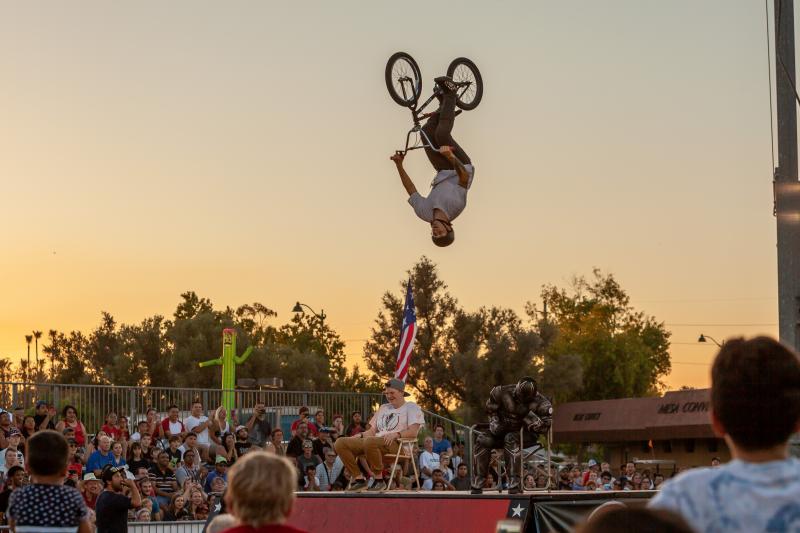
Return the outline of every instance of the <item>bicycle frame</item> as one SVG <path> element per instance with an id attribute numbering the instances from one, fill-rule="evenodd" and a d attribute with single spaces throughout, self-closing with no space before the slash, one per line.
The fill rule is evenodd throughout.
<path id="1" fill-rule="evenodd" d="M 416 104 L 410 107 L 414 126 L 408 131 L 404 150 L 397 150 L 396 153 L 406 155 L 409 151 L 428 147 L 434 150 L 438 150 L 431 140 L 422 128 L 420 120 L 429 116 L 421 112 L 436 98 L 436 94 L 432 94 L 421 106 L 417 108 Z M 419 133 L 422 143 L 421 145 L 408 146 L 413 133 Z M 459 109 L 455 113 L 456 117 L 463 111 Z"/>
<path id="2" fill-rule="evenodd" d="M 421 105 L 418 108 L 416 102 L 409 107 L 411 111 L 414 125 L 407 135 L 404 149 L 395 151 L 399 154 L 405 155 L 412 150 L 428 147 L 434 150 L 438 150 L 426 133 L 422 130 L 421 119 L 426 118 L 428 115 L 421 113 L 436 97 L 436 93 L 434 93 Z M 421 145 L 409 146 L 410 137 L 414 133 L 419 133 L 422 143 Z M 412 78 L 404 77 L 399 79 L 402 83 L 400 84 L 404 97 L 407 96 L 405 87 L 406 83 L 413 84 Z M 463 86 L 462 94 L 468 88 L 468 84 Z M 463 111 L 459 109 L 455 113 L 456 117 Z"/>

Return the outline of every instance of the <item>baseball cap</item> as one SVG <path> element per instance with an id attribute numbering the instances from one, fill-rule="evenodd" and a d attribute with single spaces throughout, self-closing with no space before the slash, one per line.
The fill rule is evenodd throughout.
<path id="1" fill-rule="evenodd" d="M 90 472 L 85 474 L 83 479 L 85 482 L 88 481 L 99 481 L 93 472 Z"/>
<path id="2" fill-rule="evenodd" d="M 218 455 L 215 461 L 215 464 L 219 464 L 223 463 L 227 465 L 228 461 L 227 460 L 224 456 Z"/>
<path id="3" fill-rule="evenodd" d="M 21 432 L 19 430 L 19 429 L 12 427 L 9 431 L 9 436 L 20 436 L 21 434 Z"/>
<path id="4" fill-rule="evenodd" d="M 410 396 L 410 394 L 405 391 L 405 383 L 401 380 L 396 378 L 392 378 L 385 383 L 385 388 L 391 388 L 403 393 L 403 396 Z"/>
<path id="5" fill-rule="evenodd" d="M 590 459 L 587 464 L 588 464 L 589 467 L 595 466 L 598 464 L 596 460 L 594 459 Z"/>
<path id="6" fill-rule="evenodd" d="M 320 427 L 318 431 L 321 433 L 331 433 L 335 430 L 333 428 L 326 426 L 322 426 L 324 427 Z"/>
<path id="7" fill-rule="evenodd" d="M 240 425 L 236 427 L 234 432 L 237 433 L 241 430 L 245 430 L 247 429 L 246 426 L 242 425 Z"/>
<path id="8" fill-rule="evenodd" d="M 102 481 L 107 482 L 112 480 L 114 474 L 125 469 L 123 468 L 114 466 L 109 464 L 104 466 L 102 470 L 101 477 Z"/>
<path id="9" fill-rule="evenodd" d="M 47 405 L 47 402 L 43 400 L 36 401 L 35 408 L 38 408 L 44 405 Z"/>

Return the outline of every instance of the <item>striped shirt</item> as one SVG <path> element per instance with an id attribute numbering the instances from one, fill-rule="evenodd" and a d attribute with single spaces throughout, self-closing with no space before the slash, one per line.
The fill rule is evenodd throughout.
<path id="1" fill-rule="evenodd" d="M 173 471 L 168 468 L 163 472 L 156 466 L 149 470 L 148 475 L 149 479 L 153 482 L 154 487 L 161 492 L 170 493 L 170 494 L 174 492 L 174 488 L 177 483 L 176 477 Z"/>

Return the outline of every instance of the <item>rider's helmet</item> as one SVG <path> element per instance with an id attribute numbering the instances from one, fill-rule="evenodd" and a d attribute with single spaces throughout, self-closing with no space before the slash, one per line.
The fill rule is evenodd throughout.
<path id="1" fill-rule="evenodd" d="M 516 385 L 514 391 L 514 396 L 522 401 L 531 401 L 536 397 L 537 391 L 537 386 L 535 380 L 531 377 L 526 376 L 520 379 Z"/>

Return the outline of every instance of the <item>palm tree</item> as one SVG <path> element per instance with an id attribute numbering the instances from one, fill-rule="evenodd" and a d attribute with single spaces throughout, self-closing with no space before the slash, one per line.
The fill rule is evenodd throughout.
<path id="1" fill-rule="evenodd" d="M 33 339 L 33 335 L 25 335 L 25 337 L 27 345 L 27 369 L 25 375 L 25 382 L 29 381 L 30 358 L 30 346 Z"/>
<path id="2" fill-rule="evenodd" d="M 56 368 L 55 356 L 56 358 L 55 350 L 53 349 L 58 332 L 52 328 L 48 333 L 51 343 L 50 347 L 51 363 L 51 382 L 55 382 Z"/>
<path id="3" fill-rule="evenodd" d="M 0 359 L 0 382 L 5 383 L 9 382 L 13 380 L 12 369 L 12 364 L 11 360 L 7 358 Z M 0 401 L 4 405 L 11 405 L 11 395 L 7 385 L 3 385 L 0 389 Z"/>
<path id="4" fill-rule="evenodd" d="M 39 360 L 38 345 L 38 341 L 42 336 L 42 331 L 35 330 L 32 332 L 35 340 L 35 344 L 36 374 L 35 376 L 37 381 L 39 380 L 40 376 L 40 367 Z"/>

